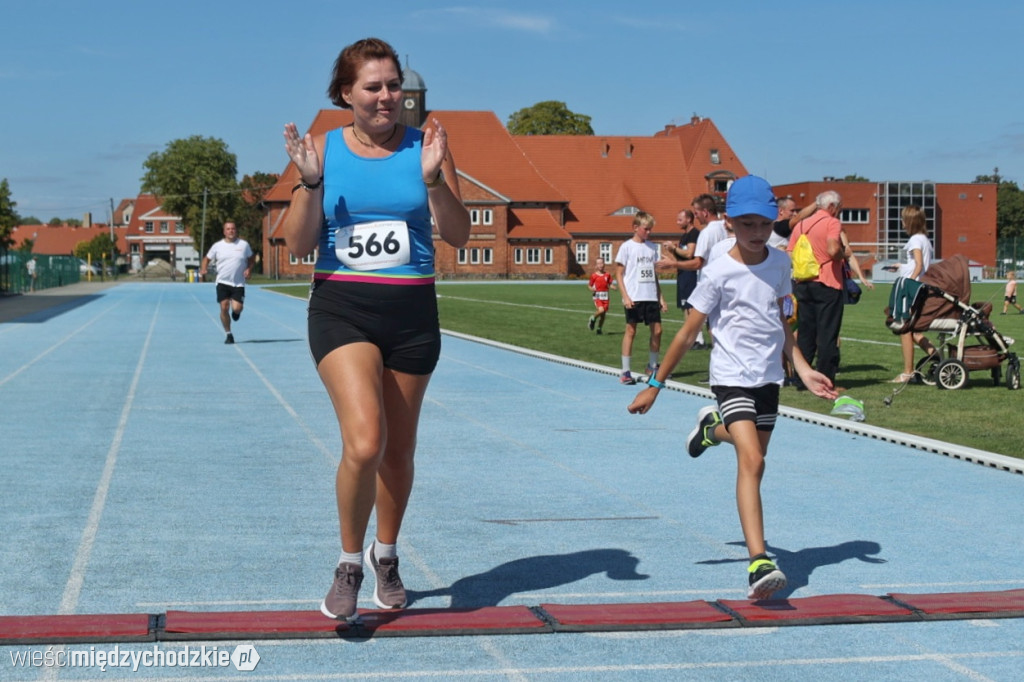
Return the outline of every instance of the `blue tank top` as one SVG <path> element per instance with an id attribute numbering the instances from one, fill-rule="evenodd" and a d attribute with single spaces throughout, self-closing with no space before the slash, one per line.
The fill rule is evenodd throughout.
<path id="1" fill-rule="evenodd" d="M 323 280 L 408 285 L 430 284 L 434 283 L 434 253 L 427 190 L 422 178 L 421 160 L 422 132 L 407 126 L 402 139 L 395 153 L 383 158 L 362 158 L 353 153 L 344 141 L 341 128 L 327 132 L 324 151 L 324 224 L 321 231 L 314 279 Z"/>

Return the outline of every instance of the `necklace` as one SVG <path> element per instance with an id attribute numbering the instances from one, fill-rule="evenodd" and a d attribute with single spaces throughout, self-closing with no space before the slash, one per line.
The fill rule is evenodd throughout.
<path id="1" fill-rule="evenodd" d="M 382 147 L 388 143 L 395 135 L 397 131 L 397 123 L 393 128 L 391 134 L 382 142 L 376 145 L 372 142 L 372 138 L 370 141 L 365 141 L 359 137 L 358 130 L 353 123 L 352 125 L 353 135 L 357 141 L 367 147 L 373 147 L 377 146 Z"/>

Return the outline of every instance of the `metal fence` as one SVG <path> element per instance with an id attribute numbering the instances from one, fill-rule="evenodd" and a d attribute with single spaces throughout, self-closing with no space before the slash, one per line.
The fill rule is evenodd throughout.
<path id="1" fill-rule="evenodd" d="M 1013 271 L 1019 274 L 1024 270 L 1024 237 L 1015 237 L 1011 238 L 997 239 L 996 278 L 1004 279 L 1007 272 Z"/>
<path id="2" fill-rule="evenodd" d="M 0 294 L 16 294 L 66 285 L 79 282 L 81 278 L 81 263 L 79 259 L 66 255 L 41 255 L 24 252 L 0 249 Z"/>

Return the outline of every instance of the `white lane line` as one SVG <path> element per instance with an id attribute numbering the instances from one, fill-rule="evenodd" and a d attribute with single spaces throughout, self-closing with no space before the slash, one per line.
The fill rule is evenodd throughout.
<path id="1" fill-rule="evenodd" d="M 494 300 L 480 299 L 442 294 L 438 294 L 438 298 L 490 305 L 500 305 L 574 314 L 589 316 L 593 314 L 593 310 L 581 310 L 577 308 L 563 308 Z M 841 341 L 887 346 L 899 346 L 900 343 L 883 341 L 860 339 L 843 336 Z M 673 325 L 682 326 L 682 320 L 677 320 L 673 318 L 663 318 L 663 325 Z M 624 315 L 609 311 L 606 316 L 614 318 L 624 318 Z"/>
<path id="2" fill-rule="evenodd" d="M 58 610 L 59 615 L 73 614 L 77 607 L 90 557 L 95 541 L 112 477 L 136 394 L 161 307 L 159 299 L 154 309 L 149 329 L 140 354 L 132 381 L 124 403 L 116 430 L 107 454 L 104 467 L 73 563 Z"/>

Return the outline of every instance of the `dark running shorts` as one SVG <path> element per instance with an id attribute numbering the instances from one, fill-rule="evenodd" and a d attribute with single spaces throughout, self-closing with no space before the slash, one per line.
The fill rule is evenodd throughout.
<path id="1" fill-rule="evenodd" d="M 311 354 L 317 366 L 332 350 L 351 343 L 370 342 L 380 349 L 385 367 L 405 374 L 424 375 L 432 373 L 439 359 L 441 345 L 435 288 L 431 285 L 390 285 L 344 282 L 319 281 L 312 284 L 308 310 L 308 335 Z"/>
<path id="2" fill-rule="evenodd" d="M 217 283 L 216 288 L 217 302 L 219 303 L 230 299 L 244 304 L 244 299 L 245 291 L 244 286 L 240 287 L 235 287 L 225 283 Z"/>
<path id="3" fill-rule="evenodd" d="M 661 310 L 659 301 L 636 301 L 632 308 L 625 308 L 625 315 L 627 324 L 638 324 L 642 323 L 649 326 L 652 324 L 661 322 Z"/>
<path id="4" fill-rule="evenodd" d="M 723 386 L 711 386 L 719 406 L 719 410 L 726 428 L 732 423 L 745 420 L 754 422 L 757 430 L 771 432 L 774 428 L 778 412 L 780 387 L 776 384 L 769 384 L 755 388 Z"/>

